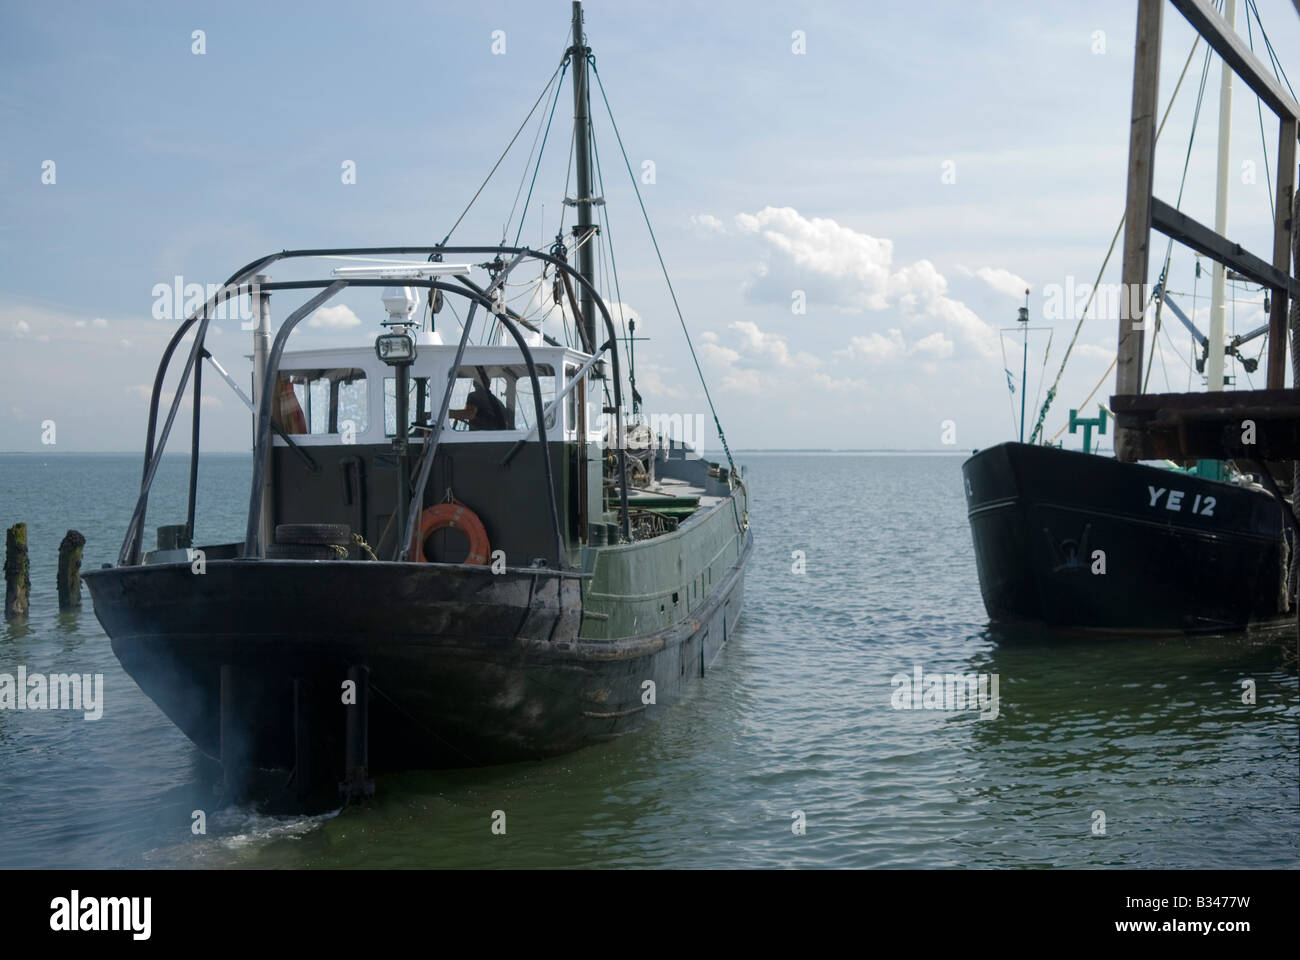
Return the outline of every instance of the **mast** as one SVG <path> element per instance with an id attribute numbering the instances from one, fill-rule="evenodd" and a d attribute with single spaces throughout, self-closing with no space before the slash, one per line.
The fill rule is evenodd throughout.
<path id="1" fill-rule="evenodd" d="M 1018 319 L 1023 325 L 1022 377 L 1021 382 L 1021 391 L 1020 442 L 1024 443 L 1024 438 L 1027 386 L 1027 347 L 1029 312 L 1028 305 L 1030 292 L 1026 289 L 1026 305 L 1018 310 Z"/>
<path id="2" fill-rule="evenodd" d="M 591 188 L 591 151 L 587 64 L 588 49 L 584 42 L 582 3 L 578 0 L 572 3 L 572 30 L 574 43 L 570 50 L 573 68 L 576 181 L 576 196 L 573 200 L 577 210 L 577 224 L 574 239 L 580 241 L 592 227 L 592 208 L 594 200 Z M 585 287 L 580 293 L 580 319 L 587 347 L 595 352 L 597 346 L 594 302 Z M 578 272 L 589 282 L 594 284 L 594 267 L 593 242 L 588 242 L 578 250 Z"/>
<path id="3" fill-rule="evenodd" d="M 1221 237 L 1227 235 L 1227 217 L 1233 77 L 1233 70 L 1225 60 L 1221 68 L 1215 221 L 1215 232 Z M 1224 265 L 1216 260 L 1213 266 L 1212 297 L 1208 336 L 1207 391 L 1222 391 L 1224 387 L 1225 356 L 1226 270 Z M 1236 0 L 1225 0 L 1224 16 L 1229 27 L 1235 29 Z"/>

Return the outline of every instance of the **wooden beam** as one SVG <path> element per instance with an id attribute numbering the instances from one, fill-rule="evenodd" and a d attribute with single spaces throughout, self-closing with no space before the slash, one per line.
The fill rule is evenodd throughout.
<path id="1" fill-rule="evenodd" d="M 1300 107 L 1287 91 L 1258 59 L 1242 39 L 1213 8 L 1208 0 L 1171 0 L 1172 3 L 1207 42 L 1280 118 L 1300 119 Z"/>
<path id="2" fill-rule="evenodd" d="M 1139 0 L 1137 20 L 1125 219 L 1116 385 L 1117 395 L 1135 395 L 1140 393 L 1144 345 L 1143 312 L 1149 260 L 1153 168 L 1163 10 L 1164 0 Z M 1116 454 L 1122 460 L 1123 436 L 1116 434 Z"/>
<path id="3" fill-rule="evenodd" d="M 1117 425 L 1130 433 L 1129 442 L 1138 459 L 1219 459 L 1292 460 L 1300 458 L 1300 390 L 1233 391 L 1186 394 L 1153 394 L 1111 398 Z M 1247 433 L 1247 422 L 1253 425 Z"/>
<path id="4" fill-rule="evenodd" d="M 1291 259 L 1293 207 L 1297 157 L 1296 147 L 1297 133 L 1297 120 L 1293 118 L 1280 120 L 1273 267 L 1289 277 L 1292 271 Z M 1284 386 L 1286 372 L 1288 296 L 1289 291 L 1282 287 L 1273 286 L 1269 323 L 1267 385 L 1269 389 L 1280 389 Z"/>
<path id="5" fill-rule="evenodd" d="M 1295 280 L 1284 270 L 1279 270 L 1271 264 L 1198 222 L 1157 198 L 1151 198 L 1152 226 L 1181 243 L 1233 269 L 1243 276 L 1260 285 L 1288 290 L 1295 296 L 1300 296 L 1300 281 Z"/>

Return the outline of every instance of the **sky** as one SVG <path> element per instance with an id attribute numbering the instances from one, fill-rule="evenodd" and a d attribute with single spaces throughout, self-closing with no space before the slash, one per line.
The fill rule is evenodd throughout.
<path id="1" fill-rule="evenodd" d="M 1125 2 L 687 3 L 596 0 L 585 5 L 588 39 L 726 436 L 733 449 L 975 449 L 1016 437 L 1022 344 L 1014 320 L 1029 288 L 1028 421 L 1055 374 L 1123 211 L 1136 4 Z M 175 321 L 158 314 L 161 287 L 220 283 L 246 263 L 280 248 L 435 244 L 447 234 L 551 77 L 567 43 L 570 3 L 209 3 L 4 3 L 0 19 L 0 451 L 140 451 L 150 383 Z M 604 293 L 637 315 L 636 374 L 648 410 L 688 417 L 709 412 L 607 116 L 597 101 L 594 128 L 621 293 Z M 1212 56 L 1195 140 L 1188 149 L 1206 47 L 1197 47 L 1156 151 L 1155 196 L 1175 202 L 1188 158 L 1181 209 L 1212 225 L 1220 65 Z M 1228 236 L 1271 257 L 1270 177 L 1276 177 L 1277 121 L 1238 79 L 1233 102 Z M 1099 308 L 1084 323 L 1045 425 L 1050 438 L 1101 382 L 1085 413 L 1112 394 L 1116 319 Z M 543 112 L 537 112 L 452 237 L 453 243 L 496 243 L 519 226 L 517 199 Z M 548 247 L 559 221 L 572 127 L 572 95 L 561 94 L 521 241 Z M 385 314 L 374 289 L 345 295 L 292 336 L 289 349 L 370 343 Z M 204 376 L 204 450 L 248 450 L 251 417 L 223 382 Z M 1171 319 L 1152 362 L 1151 391 L 1203 389 L 1189 362 L 1191 338 Z M 1300 21 L 1290 0 L 1256 0 L 1261 21 L 1293 82 L 1300 82 Z M 1173 246 L 1168 287 L 1204 329 L 1208 315 L 1209 263 L 1198 280 L 1192 252 Z M 1166 6 L 1160 93 L 1163 114 L 1195 37 L 1173 6 Z M 250 382 L 249 338 L 236 319 L 216 323 L 207 345 L 241 385 Z M 1247 331 L 1265 320 L 1258 289 L 1230 287 L 1229 330 Z M 1165 260 L 1165 239 L 1153 234 L 1152 280 Z M 1251 378 L 1230 362 L 1239 386 L 1262 386 L 1264 366 Z M 273 322 L 297 304 L 276 294 Z M 1119 282 L 1118 252 L 1102 281 Z M 277 265 L 273 280 L 302 275 Z M 185 410 L 175 435 L 189 437 Z"/>

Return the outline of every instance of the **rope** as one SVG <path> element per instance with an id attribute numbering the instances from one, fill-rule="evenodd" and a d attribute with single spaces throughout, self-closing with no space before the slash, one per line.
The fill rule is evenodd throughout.
<path id="1" fill-rule="evenodd" d="M 714 421 L 717 432 L 729 464 L 731 477 L 736 473 L 734 461 L 710 393 L 687 327 L 642 197 L 609 103 L 593 57 L 588 59 L 597 82 L 629 175 L 673 303 Z"/>
<path id="2" fill-rule="evenodd" d="M 1199 116 L 1202 108 L 1210 64 L 1210 50 L 1207 48 L 1202 71 L 1196 104 L 1175 208 L 1180 209 L 1183 196 L 1196 134 L 1199 124 Z M 1141 392 L 1147 392 L 1154 365 L 1153 361 L 1162 324 L 1164 296 L 1172 255 L 1173 240 L 1171 236 L 1168 241 L 1159 281 L 1161 293 L 1156 309 L 1154 334 L 1152 340 L 1152 358 L 1148 360 L 1146 373 Z"/>
<path id="3" fill-rule="evenodd" d="M 556 69 L 526 116 L 485 179 L 438 246 L 443 246 L 447 244 L 452 234 L 462 221 L 491 179 L 528 123 L 538 106 L 544 99 L 552 84 L 560 74 L 564 67 L 567 57 Z"/>
<path id="4" fill-rule="evenodd" d="M 514 246 L 518 247 L 525 221 L 527 212 L 536 182 L 546 144 L 549 137 L 549 132 L 563 84 L 564 74 L 567 70 L 568 60 L 567 56 L 562 65 L 555 95 L 542 140 L 541 149 L 538 153 L 532 179 L 520 218 L 519 225 L 515 239 Z M 514 211 L 512 207 L 511 218 L 513 218 Z"/>
<path id="5" fill-rule="evenodd" d="M 1111 363 L 1100 380 L 1080 405 L 1078 409 L 1084 409 L 1096 393 L 1106 381 L 1116 365 L 1118 356 Z M 1050 442 L 1052 442 L 1059 438 L 1068 428 L 1068 424 L 1062 426 L 1052 438 Z"/>
<path id="6" fill-rule="evenodd" d="M 610 268 L 616 295 L 620 327 L 628 347 L 628 377 L 634 415 L 640 412 L 640 399 L 635 387 L 634 344 L 630 339 L 623 309 L 623 300 L 617 271 L 615 254 L 608 212 L 608 205 L 602 205 L 598 212 L 598 217 L 603 220 L 607 247 L 609 252 Z M 597 143 L 593 136 L 592 146 L 601 197 L 605 195 L 605 190 Z"/>
<path id="7" fill-rule="evenodd" d="M 1275 52 L 1264 28 L 1254 0 L 1247 0 L 1248 5 L 1254 14 L 1264 40 L 1276 78 L 1285 83 L 1293 99 L 1296 99 L 1296 95 L 1281 63 Z"/>
<path id="8" fill-rule="evenodd" d="M 1004 331 L 999 331 L 999 337 L 1004 369 L 1008 377 L 1008 399 L 1011 411 L 1012 423 L 1012 433 L 1017 434 L 1019 430 L 1014 400 L 1015 389 L 1014 384 L 1014 374 L 1010 369 L 1006 353 L 1006 341 Z"/>
<path id="9" fill-rule="evenodd" d="M 378 559 L 376 555 L 364 538 L 358 533 L 353 533 L 351 540 L 365 553 L 366 553 L 371 561 L 377 561 Z"/>
<path id="10" fill-rule="evenodd" d="M 541 123 L 541 118 L 522 171 L 521 176 L 507 221 L 503 227 L 501 245 L 505 245 L 508 233 L 509 224 L 513 221 L 524 186 L 528 179 L 529 168 L 533 166 L 533 158 L 537 153 L 539 140 L 544 151 L 545 142 L 542 138 L 543 128 L 549 129 L 549 123 Z M 556 100 L 563 85 L 563 61 L 559 81 L 556 85 Z M 521 215 L 520 229 L 522 229 L 523 216 Z M 526 215 L 527 205 L 526 201 L 524 210 Z M 516 247 L 518 244 L 518 237 L 516 237 Z M 540 155 L 537 160 L 540 164 Z"/>
<path id="11" fill-rule="evenodd" d="M 1266 184 L 1270 201 L 1274 195 L 1271 180 L 1268 149 L 1262 118 L 1262 100 L 1256 96 L 1257 115 L 1261 140 L 1261 145 L 1266 173 Z M 1254 53 L 1253 32 L 1251 28 L 1251 20 L 1248 12 L 1246 19 L 1250 49 Z M 1276 212 L 1271 201 L 1269 207 L 1270 218 L 1275 222 Z"/>
<path id="12" fill-rule="evenodd" d="M 1121 216 L 1108 250 L 1087 301 L 1062 359 L 1061 365 L 1040 411 L 1033 431 L 1028 442 L 1032 444 L 1041 433 L 1046 415 L 1054 399 L 1067 363 L 1102 279 L 1106 268 L 1113 253 L 1124 226 L 1125 216 Z M 1160 138 L 1195 52 L 1201 38 L 1199 34 L 1193 44 L 1155 135 L 1153 146 Z M 1056 436 L 1060 436 L 1059 430 Z"/>
<path id="13" fill-rule="evenodd" d="M 1050 354 L 1052 343 L 1054 339 L 1054 331 L 1049 330 L 1049 339 L 1044 354 L 1040 370 L 1040 376 L 1038 386 L 1038 391 L 1035 398 L 1035 406 L 1039 406 L 1045 381 L 1045 374 Z"/>

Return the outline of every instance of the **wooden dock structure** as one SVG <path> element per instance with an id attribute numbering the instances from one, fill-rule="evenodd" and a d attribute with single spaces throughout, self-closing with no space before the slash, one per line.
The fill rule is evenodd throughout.
<path id="1" fill-rule="evenodd" d="M 1228 22 L 1205 0 L 1139 0 L 1122 269 L 1122 304 L 1119 323 L 1116 393 L 1109 402 L 1116 418 L 1115 447 L 1117 459 L 1129 461 L 1165 458 L 1182 461 L 1198 459 L 1300 460 L 1300 390 L 1285 388 L 1289 306 L 1300 300 L 1299 265 L 1292 267 L 1299 105 L 1250 50 Z M 1152 195 L 1162 24 L 1165 4 L 1170 3 L 1279 119 L 1274 239 L 1272 257 L 1266 260 Z M 1267 389 L 1202 393 L 1141 394 L 1145 341 L 1144 312 L 1147 301 L 1150 236 L 1152 228 L 1271 290 L 1268 339 Z"/>

